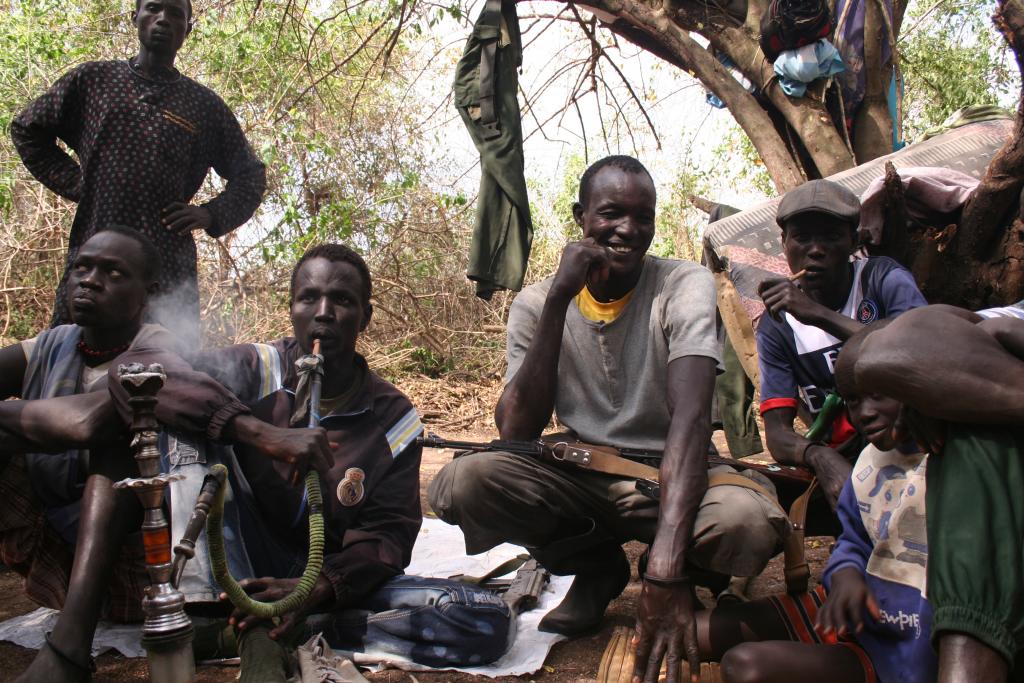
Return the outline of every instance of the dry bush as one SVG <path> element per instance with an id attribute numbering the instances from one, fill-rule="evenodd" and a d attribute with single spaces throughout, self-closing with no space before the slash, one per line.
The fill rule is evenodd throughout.
<path id="1" fill-rule="evenodd" d="M 512 295 L 500 292 L 489 303 L 478 300 L 463 273 L 473 207 L 462 206 L 454 216 L 440 205 L 430 208 L 420 220 L 409 220 L 379 251 L 367 256 L 374 278 L 374 319 L 361 341 L 361 349 L 374 369 L 401 385 L 415 399 L 427 419 L 441 425 L 460 425 L 490 415 L 504 364 L 504 318 Z M 33 336 L 49 324 L 55 288 L 64 265 L 67 240 L 74 206 L 57 198 L 28 177 L 18 177 L 11 211 L 0 223 L 0 289 L 4 302 L 0 325 L 4 345 Z M 290 334 L 287 285 L 291 268 L 290 262 L 252 262 L 252 248 L 233 248 L 230 240 L 214 240 L 204 236 L 199 239 L 199 269 L 204 343 L 209 346 L 273 339 Z"/>
<path id="2" fill-rule="evenodd" d="M 67 246 L 67 235 L 71 220 L 71 213 L 67 204 L 36 183 L 21 182 L 16 185 L 9 217 L 0 218 L 0 291 L 3 295 L 3 310 L 0 319 L 0 343 L 6 344 L 30 337 L 49 326 L 54 293 L 63 269 Z"/>
<path id="3" fill-rule="evenodd" d="M 499 292 L 489 303 L 478 300 L 464 274 L 473 221 L 474 201 L 451 184 L 466 171 L 422 141 L 437 102 L 420 102 L 409 82 L 424 69 L 396 32 L 419 20 L 398 5 L 320 15 L 287 0 L 194 0 L 197 24 L 177 62 L 181 71 L 212 87 L 229 103 L 268 169 L 268 192 L 255 219 L 219 241 L 197 234 L 203 337 L 207 346 L 273 339 L 290 333 L 287 287 L 292 263 L 312 244 L 327 241 L 347 242 L 366 257 L 374 277 L 374 318 L 360 345 L 373 368 L 409 391 L 424 412 L 438 423 L 456 425 L 490 415 L 504 369 L 504 323 L 512 295 Z M 0 138 L 0 290 L 5 305 L 0 313 L 0 342 L 9 343 L 32 336 L 49 325 L 55 288 L 63 268 L 74 206 L 44 189 L 22 166 L 7 135 Z M 6 128 L 11 118 L 66 70 L 88 59 L 120 59 L 134 53 L 136 44 L 124 1 L 102 0 L 56 12 L 57 0 L 13 0 L 11 18 L 0 26 L 0 43 L 23 46 L 23 52 L 0 55 L 0 127 Z M 564 206 L 540 218 L 528 282 L 553 272 L 562 246 L 572 232 Z M 195 200 L 200 203 L 220 190 L 219 181 L 209 180 Z"/>

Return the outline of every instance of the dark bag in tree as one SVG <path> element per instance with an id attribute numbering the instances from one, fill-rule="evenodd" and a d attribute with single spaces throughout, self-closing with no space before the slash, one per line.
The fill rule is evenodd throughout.
<path id="1" fill-rule="evenodd" d="M 830 35 L 834 28 L 834 22 L 827 0 L 772 0 L 767 10 L 762 17 L 760 43 L 762 50 L 769 61 L 774 62 L 781 52 L 805 46 Z"/>

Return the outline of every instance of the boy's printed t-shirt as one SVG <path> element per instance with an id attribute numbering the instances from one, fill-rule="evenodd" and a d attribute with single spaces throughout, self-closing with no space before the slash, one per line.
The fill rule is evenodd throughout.
<path id="1" fill-rule="evenodd" d="M 988 319 L 1000 317 L 1008 317 L 1024 319 L 1024 300 L 1008 306 L 996 307 L 979 310 L 976 313 L 983 318 Z"/>
<path id="2" fill-rule="evenodd" d="M 830 591 L 833 575 L 840 569 L 853 567 L 862 574 L 881 611 L 881 622 L 866 617 L 864 630 L 853 637 L 867 652 L 881 680 L 886 683 L 924 683 L 936 680 L 937 660 L 930 643 L 932 612 L 926 593 L 928 548 L 927 544 L 925 495 L 926 455 L 920 452 L 882 451 L 870 444 L 862 451 L 840 496 L 837 512 L 843 529 L 821 580 Z"/>
<path id="3" fill-rule="evenodd" d="M 827 395 L 835 389 L 834 374 L 835 362 L 843 342 L 819 328 L 801 323 L 788 313 L 783 313 L 783 323 L 766 314 L 761 317 L 756 333 L 761 377 L 761 414 L 776 408 L 789 407 L 796 408 L 801 401 L 813 415 L 819 412 Z M 852 287 L 840 313 L 865 325 L 881 319 L 894 317 L 910 309 L 927 305 L 910 272 L 890 257 L 874 257 L 854 261 L 849 264 L 853 270 Z"/>

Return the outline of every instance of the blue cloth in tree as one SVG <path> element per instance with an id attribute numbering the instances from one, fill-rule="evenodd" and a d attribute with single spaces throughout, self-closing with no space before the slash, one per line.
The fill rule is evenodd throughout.
<path id="1" fill-rule="evenodd" d="M 780 84 L 786 94 L 791 97 L 802 97 L 806 93 L 807 83 L 845 71 L 845 66 L 841 57 L 835 47 L 826 38 L 800 48 L 782 52 L 774 63 L 774 71 L 779 77 Z"/>

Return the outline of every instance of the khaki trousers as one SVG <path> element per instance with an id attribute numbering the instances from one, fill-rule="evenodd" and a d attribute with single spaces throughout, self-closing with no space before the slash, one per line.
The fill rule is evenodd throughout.
<path id="1" fill-rule="evenodd" d="M 505 542 L 524 546 L 554 574 L 573 574 L 600 567 L 603 553 L 630 540 L 652 543 L 658 523 L 658 503 L 637 492 L 634 480 L 576 469 L 563 469 L 532 458 L 501 452 L 467 454 L 448 463 L 429 484 L 428 501 L 440 519 L 463 529 L 467 554 L 478 554 Z M 736 576 L 756 576 L 780 549 L 790 527 L 778 504 L 744 487 L 726 485 L 709 488 L 701 501 L 694 529 L 692 546 L 687 550 L 687 564 L 714 573 Z M 757 481 L 773 491 L 772 484 L 760 476 Z"/>

